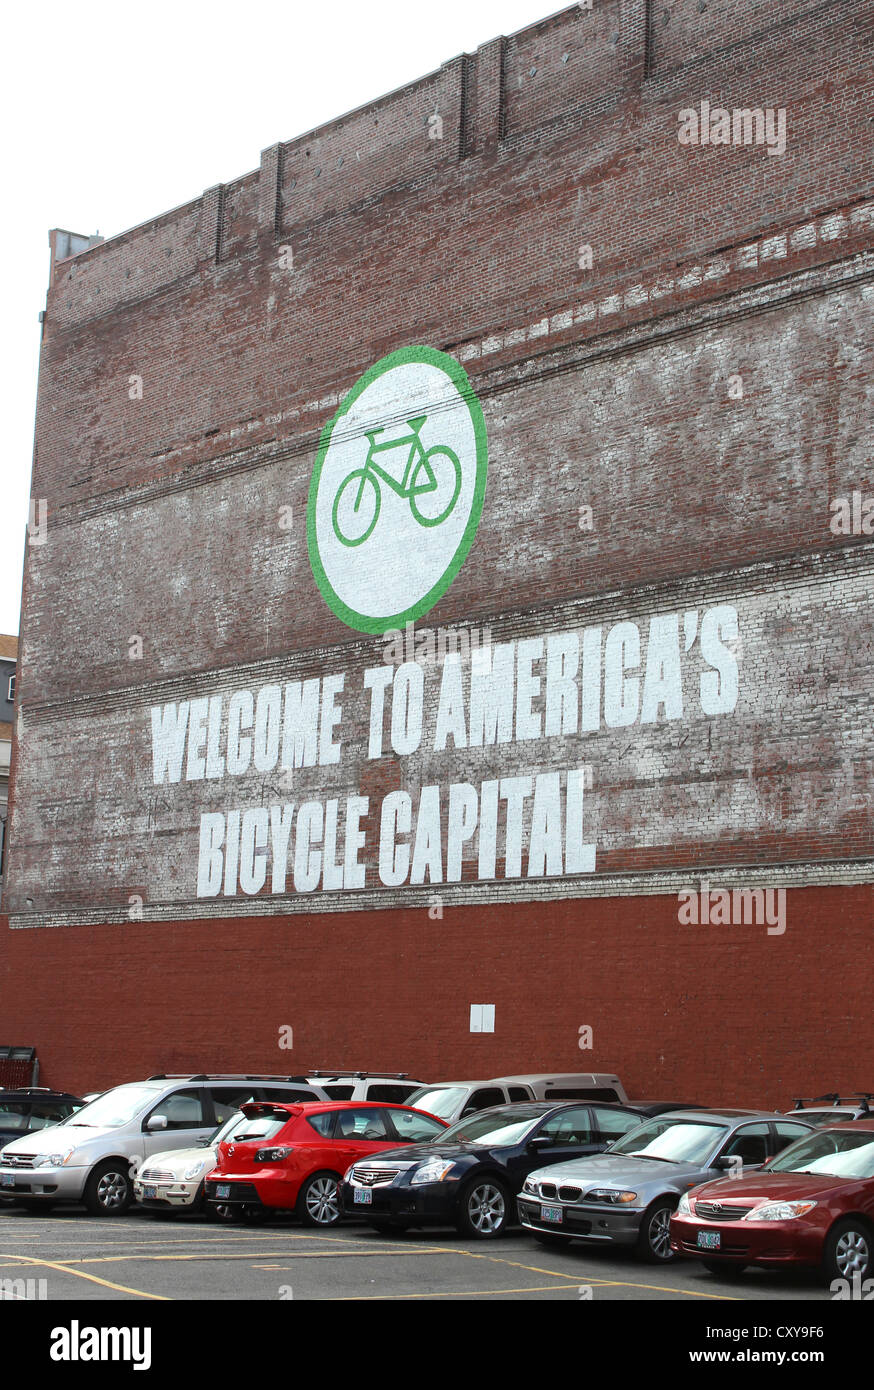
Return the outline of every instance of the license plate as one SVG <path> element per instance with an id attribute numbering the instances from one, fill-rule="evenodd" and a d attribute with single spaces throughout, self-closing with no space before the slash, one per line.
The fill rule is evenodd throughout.
<path id="1" fill-rule="evenodd" d="M 15 1176 L 11 1173 L 0 1174 L 0 1186 L 10 1188 L 14 1188 L 15 1182 Z"/>
<path id="2" fill-rule="evenodd" d="M 563 1220 L 563 1213 L 562 1208 L 558 1207 L 541 1206 L 540 1213 L 540 1217 L 541 1221 L 553 1224 L 562 1224 Z"/>
<path id="3" fill-rule="evenodd" d="M 157 1187 L 153 1185 L 145 1185 L 143 1191 L 144 1199 L 155 1199 L 157 1196 Z"/>
<path id="4" fill-rule="evenodd" d="M 217 1185 L 216 1190 L 216 1197 L 220 1199 L 226 1199 L 230 1197 L 231 1188 L 230 1185 Z"/>
<path id="5" fill-rule="evenodd" d="M 354 1191 L 354 1204 L 372 1204 L 372 1189 L 366 1189 L 356 1188 Z"/>
<path id="6" fill-rule="evenodd" d="M 719 1249 L 721 1245 L 721 1232 L 699 1231 L 697 1235 L 697 1244 L 698 1248 L 707 1249 Z"/>

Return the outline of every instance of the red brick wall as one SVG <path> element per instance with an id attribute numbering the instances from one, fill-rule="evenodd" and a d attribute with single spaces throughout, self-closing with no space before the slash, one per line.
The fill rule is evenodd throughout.
<path id="1" fill-rule="evenodd" d="M 409 1071 L 426 1079 L 476 1078 L 530 1070 L 609 1070 L 620 1075 L 631 1097 L 788 1108 L 794 1095 L 874 1088 L 868 957 L 874 914 L 871 886 L 788 891 L 785 935 L 768 937 L 765 926 L 679 926 L 675 897 L 629 898 L 447 910 L 441 922 L 418 910 L 251 919 L 9 932 L 0 918 L 0 951 L 4 1033 L 10 1042 L 39 1045 L 42 1083 L 82 1092 L 141 1077 L 153 1071 L 263 1071 L 287 1074 L 322 1065 Z M 469 1004 L 496 1004 L 495 1034 L 469 1034 Z M 579 1050 L 580 1025 L 593 1027 L 593 1050 Z M 279 1029 L 293 1028 L 293 1050 L 278 1049 Z"/>

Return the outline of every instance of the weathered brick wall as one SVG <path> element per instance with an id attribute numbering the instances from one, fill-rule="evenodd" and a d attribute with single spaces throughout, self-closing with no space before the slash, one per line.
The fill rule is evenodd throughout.
<path id="1" fill-rule="evenodd" d="M 259 169 L 53 268 L 41 365 L 33 494 L 48 503 L 47 543 L 29 545 L 25 576 L 14 804 L 6 901 L 15 926 L 83 924 L 38 935 L 59 982 L 13 1006 L 8 988 L 33 953 L 33 933 L 5 931 L 3 1015 L 10 1032 L 44 1037 L 55 1079 L 96 1086 L 118 1078 L 79 1035 L 90 1010 L 104 1006 L 119 1068 L 292 1066 L 273 1041 L 279 1022 L 303 1020 L 307 1061 L 464 1071 L 591 1063 L 574 1048 L 579 1023 L 599 1024 L 597 1064 L 622 1070 L 632 1090 L 695 1090 L 712 1075 L 717 1099 L 757 1102 L 866 1080 L 848 1070 L 872 1049 L 854 1030 L 873 897 L 871 537 L 830 529 L 833 499 L 874 490 L 870 453 L 874 131 L 869 96 L 874 24 L 870 2 L 595 0 L 481 48 L 323 128 L 263 152 Z M 424 624 L 490 626 L 495 642 L 621 622 L 731 603 L 740 615 L 739 701 L 731 715 L 602 731 L 573 741 L 368 762 L 360 681 L 385 644 L 350 631 L 323 603 L 306 558 L 305 505 L 319 433 L 359 374 L 387 351 L 424 342 L 462 361 L 483 406 L 490 441 L 487 501 L 472 553 Z M 267 780 L 151 787 L 149 706 L 339 671 L 347 673 L 343 765 L 295 772 L 294 795 L 382 795 L 389 789 L 589 764 L 586 823 L 598 848 L 598 873 L 573 882 L 472 884 L 467 848 L 463 884 L 444 887 L 445 921 L 427 919 L 428 889 L 381 890 L 373 872 L 347 915 L 334 897 L 193 899 L 198 813 L 283 799 Z M 758 950 L 754 927 L 677 944 L 677 888 L 704 876 L 789 887 L 790 927 Z M 787 150 L 678 144 L 678 111 L 701 104 L 786 108 Z M 472 1062 L 466 1023 L 469 935 L 481 925 L 488 950 L 480 981 L 503 1021 Z M 164 961 L 175 954 L 189 1017 L 151 1056 L 149 1013 L 166 995 Z M 336 981 L 364 936 L 371 944 L 361 1001 L 337 1003 Z M 226 1031 L 245 971 L 272 978 L 267 1039 L 261 1009 L 247 1002 Z M 820 1011 L 809 1005 L 823 940 L 836 950 L 836 976 Z M 696 1046 L 705 1021 L 736 1008 L 738 980 L 746 981 L 744 1013 L 708 1047 Z M 821 1049 L 829 1031 L 830 1073 L 813 1080 L 797 1045 L 807 1031 Z M 785 1013 L 771 1021 L 765 952 L 772 952 Z M 121 988 L 110 1010 L 99 960 L 107 951 Z M 727 954 L 731 991 L 702 996 Z M 190 982 L 206 958 L 207 993 L 192 1009 Z M 145 925 L 126 921 L 131 894 L 144 898 Z M 597 1001 L 597 1018 L 577 1017 L 577 999 Z M 593 507 L 593 530 L 579 529 L 580 506 Z"/>

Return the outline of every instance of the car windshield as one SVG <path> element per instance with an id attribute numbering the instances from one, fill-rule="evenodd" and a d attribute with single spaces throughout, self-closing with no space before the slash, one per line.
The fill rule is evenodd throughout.
<path id="1" fill-rule="evenodd" d="M 630 1131 L 608 1149 L 608 1153 L 651 1158 L 669 1162 L 701 1163 L 705 1161 L 717 1142 L 729 1134 L 727 1127 L 698 1121 L 678 1121 L 674 1119 L 653 1119 Z"/>
<path id="2" fill-rule="evenodd" d="M 464 1099 L 467 1094 L 467 1088 L 461 1086 L 455 1087 L 445 1087 L 425 1088 L 407 1098 L 406 1104 L 444 1119 L 449 1118 Z"/>
<path id="3" fill-rule="evenodd" d="M 465 1142 L 491 1147 L 508 1147 L 520 1143 L 527 1133 L 542 1116 L 542 1108 L 534 1109 L 520 1105 L 485 1111 L 463 1119 L 442 1133 L 434 1142 L 439 1145 L 452 1141 Z"/>
<path id="4" fill-rule="evenodd" d="M 90 1104 L 83 1107 L 61 1123 L 66 1127 L 75 1127 L 115 1128 L 130 1122 L 144 1109 L 155 1102 L 165 1088 L 162 1084 L 157 1086 L 141 1085 L 125 1085 L 110 1090 Z"/>
<path id="5" fill-rule="evenodd" d="M 779 1172 L 801 1172 L 862 1179 L 874 1177 L 874 1131 L 859 1132 L 828 1130 L 814 1133 L 795 1142 L 769 1163 L 762 1171 Z"/>

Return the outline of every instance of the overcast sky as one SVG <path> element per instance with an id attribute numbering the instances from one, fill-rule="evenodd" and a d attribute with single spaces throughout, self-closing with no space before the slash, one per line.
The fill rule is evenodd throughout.
<path id="1" fill-rule="evenodd" d="M 218 0 L 153 0 L 146 6 L 94 0 L 80 6 L 43 0 L 38 5 L 10 5 L 4 12 L 4 72 L 0 101 L 6 210 L 2 223 L 4 329 L 0 346 L 5 454 L 0 511 L 0 632 L 18 633 L 23 548 L 29 501 L 39 337 L 38 312 L 44 307 L 49 265 L 48 230 L 53 227 L 110 237 L 259 166 L 261 149 L 300 134 L 416 78 L 501 33 L 509 34 L 564 7 L 560 0 L 335 0 L 307 3 L 252 0 L 242 6 Z"/>

